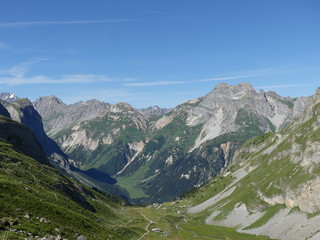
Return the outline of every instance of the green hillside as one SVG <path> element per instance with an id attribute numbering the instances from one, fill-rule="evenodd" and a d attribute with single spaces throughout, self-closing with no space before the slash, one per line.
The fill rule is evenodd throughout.
<path id="1" fill-rule="evenodd" d="M 127 239 L 131 236 L 136 236 L 135 229 L 127 228 L 123 227 L 124 218 L 121 214 L 122 208 L 127 203 L 117 198 L 110 196 L 89 188 L 62 175 L 56 170 L 46 164 L 42 164 L 18 151 L 16 146 L 0 140 L 0 207 L 1 205 L 0 218 L 3 224 L 0 228 L 0 236 L 2 235 L 8 239 L 24 239 L 28 237 L 40 236 L 40 237 L 61 235 L 63 238 L 74 239 L 79 235 L 83 235 L 89 237 L 89 239 L 105 239 L 109 238 L 120 239 Z M 2 122 L 12 122 L 11 120 L 2 118 Z M 10 227 L 6 228 L 6 222 L 10 222 Z M 25 128 L 22 124 L 14 123 L 20 127 Z M 12 139 L 17 136 L 11 134 Z M 25 144 L 21 142 L 18 144 Z"/>

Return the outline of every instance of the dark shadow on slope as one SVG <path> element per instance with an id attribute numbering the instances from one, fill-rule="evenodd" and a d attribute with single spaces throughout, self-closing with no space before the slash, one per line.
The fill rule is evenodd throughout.
<path id="1" fill-rule="evenodd" d="M 89 177 L 97 181 L 104 183 L 112 184 L 112 185 L 117 183 L 116 179 L 112 178 L 110 175 L 93 168 L 86 170 L 82 170 L 77 168 L 73 166 L 72 165 L 70 169 L 72 170 L 72 171 L 80 173 Z"/>
<path id="2" fill-rule="evenodd" d="M 81 181 L 82 178 L 83 182 L 89 186 L 96 188 L 105 193 L 113 195 L 123 199 L 127 201 L 129 201 L 129 193 L 124 189 L 116 184 L 117 183 L 116 179 L 112 178 L 111 176 L 96 169 L 82 170 L 79 169 L 73 166 L 70 166 L 70 170 L 72 171 L 68 173 L 70 174 Z M 77 175 L 77 176 L 73 175 L 73 173 Z"/>
<path id="3" fill-rule="evenodd" d="M 78 204 L 85 209 L 86 209 L 92 212 L 96 212 L 95 208 L 93 207 L 81 193 L 79 190 L 80 186 L 79 185 L 77 189 L 77 186 L 70 181 L 69 180 L 65 180 L 67 181 L 65 182 L 58 181 L 53 184 L 54 188 L 61 192 L 63 194 L 69 197 L 70 199 Z M 82 194 L 86 194 L 88 196 L 94 197 L 94 196 L 91 192 L 89 196 L 86 193 L 90 192 L 88 191 L 87 191 Z"/>

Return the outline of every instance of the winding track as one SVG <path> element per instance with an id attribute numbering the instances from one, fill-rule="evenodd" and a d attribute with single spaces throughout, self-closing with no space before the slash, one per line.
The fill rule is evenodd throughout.
<path id="1" fill-rule="evenodd" d="M 144 213 L 139 212 L 148 222 L 148 223 L 145 228 L 146 232 L 147 233 L 145 233 L 137 240 L 142 240 L 148 233 L 149 235 L 150 230 L 149 232 L 149 226 L 154 223 L 143 214 Z"/>

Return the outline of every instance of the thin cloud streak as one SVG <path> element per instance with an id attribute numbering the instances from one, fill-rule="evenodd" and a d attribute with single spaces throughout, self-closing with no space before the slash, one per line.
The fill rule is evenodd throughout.
<path id="1" fill-rule="evenodd" d="M 63 75 L 58 77 L 54 77 L 39 75 L 29 77 L 25 75 L 30 71 L 31 64 L 32 65 L 39 63 L 50 60 L 51 59 L 45 58 L 40 58 L 36 59 L 33 59 L 16 65 L 8 69 L 0 69 L 0 84 L 7 85 L 18 85 L 41 84 L 55 84 L 78 83 L 82 83 L 105 82 L 111 82 L 115 80 L 105 75 L 89 74 L 79 74 Z"/>
<path id="2" fill-rule="evenodd" d="M 29 73 L 29 66 L 35 64 L 46 61 L 51 60 L 47 58 L 37 58 L 39 59 L 35 59 L 24 62 L 14 66 L 8 69 L 4 70 L 1 70 L 0 68 L 0 76 L 3 75 L 7 75 L 13 77 L 19 78 L 23 78 L 28 71 Z"/>
<path id="3" fill-rule="evenodd" d="M 249 77 L 247 76 L 233 76 L 229 77 L 226 77 L 212 78 L 196 80 L 186 81 L 166 81 L 148 82 L 142 82 L 128 83 L 124 83 L 123 86 L 139 86 L 143 87 L 154 86 L 171 85 L 184 84 L 188 84 L 204 82 L 208 82 L 219 81 L 228 80 L 239 79 Z"/>
<path id="4" fill-rule="evenodd" d="M 194 83 L 201 82 L 205 82 L 220 81 L 228 80 L 239 79 L 246 78 L 250 76 L 243 76 L 239 75 L 241 76 L 236 76 L 224 77 L 214 78 L 204 79 L 191 81 Z"/>
<path id="5" fill-rule="evenodd" d="M 65 75 L 60 78 L 53 78 L 45 76 L 40 75 L 32 77 L 17 76 L 9 77 L 0 77 L 0 84 L 9 85 L 20 85 L 41 84 L 56 84 L 77 83 L 83 83 L 104 82 L 112 82 L 113 80 L 109 78 L 105 75 L 83 74 L 76 74 L 74 75 Z"/>
<path id="6" fill-rule="evenodd" d="M 140 19 L 111 19 L 107 20 L 83 20 L 63 21 L 35 21 L 15 22 L 0 22 L 0 27 L 11 27 L 30 26 L 51 25 L 62 25 L 81 24 L 90 24 L 109 23 L 115 23 L 130 22 L 137 21 Z"/>
<path id="7" fill-rule="evenodd" d="M 138 86 L 142 87 L 155 86 L 167 85 L 188 84 L 206 82 L 222 81 L 239 79 L 250 78 L 263 75 L 275 74 L 280 73 L 284 73 L 290 71 L 292 71 L 292 69 L 270 68 L 266 68 L 262 69 L 259 69 L 234 73 L 229 73 L 224 75 L 229 75 L 229 77 L 220 77 L 204 79 L 195 80 L 187 81 L 167 81 L 145 82 L 138 82 L 124 83 L 123 86 Z"/>

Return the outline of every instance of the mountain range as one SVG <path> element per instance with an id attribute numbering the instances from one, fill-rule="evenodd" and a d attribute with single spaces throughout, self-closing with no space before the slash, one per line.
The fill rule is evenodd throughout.
<path id="1" fill-rule="evenodd" d="M 304 108 L 308 105 L 310 98 L 304 97 L 294 99 L 282 97 L 273 92 L 256 92 L 250 84 L 245 83 L 234 86 L 221 83 L 205 96 L 184 103 L 170 110 L 162 110 L 163 115 L 155 114 L 150 117 L 150 112 L 133 108 L 128 103 L 109 104 L 94 100 L 67 105 L 54 96 L 39 98 L 32 104 L 42 117 L 47 134 L 52 138 L 69 157 L 69 161 L 76 167 L 88 171 L 97 170 L 115 179 L 115 185 L 125 190 L 128 198 L 135 203 L 146 203 L 167 201 L 189 190 L 206 182 L 217 174 L 230 163 L 234 152 L 244 141 L 252 137 L 279 130 L 300 116 Z"/>
<path id="2" fill-rule="evenodd" d="M 6 239 L 125 239 L 158 239 L 166 236 L 175 239 L 274 239 L 293 240 L 308 239 L 315 240 L 319 238 L 320 186 L 318 177 L 320 153 L 319 137 L 320 109 L 320 88 L 313 96 L 296 98 L 282 97 L 274 92 L 256 92 L 249 83 L 234 85 L 220 84 L 205 96 L 184 103 L 172 109 L 163 109 L 156 107 L 137 109 L 126 103 L 110 104 L 94 100 L 67 105 L 55 96 L 40 97 L 33 104 L 27 99 L 19 98 L 13 94 L 2 94 L 0 104 L 0 201 L 2 208 L 0 212 L 0 231 Z M 140 205 L 154 203 L 146 207 L 131 207 L 129 202 Z M 111 193 L 129 201 L 122 200 L 105 193 Z"/>

